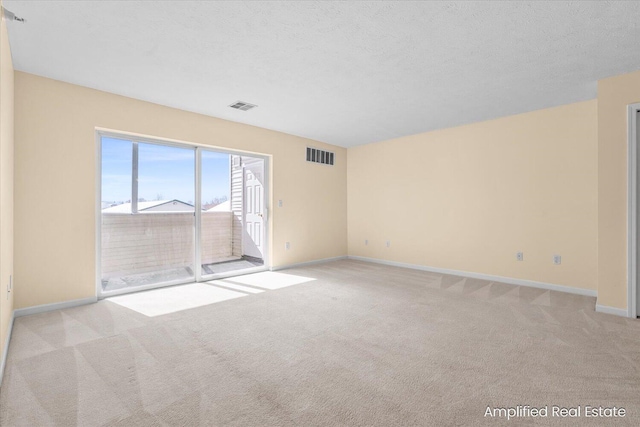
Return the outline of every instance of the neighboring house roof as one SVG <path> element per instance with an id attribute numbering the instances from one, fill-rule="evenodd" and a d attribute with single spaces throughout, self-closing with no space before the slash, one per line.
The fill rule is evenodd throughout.
<path id="1" fill-rule="evenodd" d="M 193 210 L 193 205 L 176 199 L 171 200 L 151 201 L 138 202 L 138 211 L 168 211 L 187 210 L 185 211 Z M 102 210 L 103 213 L 131 213 L 131 203 L 124 203 L 119 205 L 110 207 Z"/>
<path id="2" fill-rule="evenodd" d="M 222 211 L 225 212 L 229 212 L 231 211 L 231 207 L 230 202 L 229 200 L 226 201 L 221 203 L 207 210 L 207 212 L 218 212 Z"/>

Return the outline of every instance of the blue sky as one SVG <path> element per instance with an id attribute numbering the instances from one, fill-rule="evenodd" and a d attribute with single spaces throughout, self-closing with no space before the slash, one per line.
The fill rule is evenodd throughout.
<path id="1" fill-rule="evenodd" d="M 192 204 L 195 199 L 194 181 L 195 177 L 195 150 L 153 144 L 139 143 L 138 153 L 139 157 L 138 197 L 146 200 L 169 199 L 178 199 Z M 102 137 L 102 201 L 123 202 L 131 199 L 132 146 L 131 141 Z M 203 204 L 215 198 L 229 197 L 229 154 L 202 150 L 202 200 Z"/>

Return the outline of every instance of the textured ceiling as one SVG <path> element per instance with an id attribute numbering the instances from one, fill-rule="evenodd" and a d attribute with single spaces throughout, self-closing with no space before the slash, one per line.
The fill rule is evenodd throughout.
<path id="1" fill-rule="evenodd" d="M 9 23 L 15 69 L 173 107 L 294 134 L 342 146 L 351 146 L 594 98 L 597 79 L 640 69 L 640 2 L 273 2 L 105 1 L 81 2 L 4 0 L 5 7 L 27 20 L 27 24 Z M 227 107 L 239 99 L 260 106 L 246 113 Z"/>

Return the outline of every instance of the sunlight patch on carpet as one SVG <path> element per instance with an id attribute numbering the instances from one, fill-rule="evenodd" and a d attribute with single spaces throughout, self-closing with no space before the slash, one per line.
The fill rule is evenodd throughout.
<path id="1" fill-rule="evenodd" d="M 138 312 L 149 317 L 153 317 L 203 306 L 240 297 L 246 296 L 247 294 L 226 289 L 215 287 L 201 283 L 190 284 L 175 286 L 130 294 L 108 298 L 109 301 Z"/>
<path id="2" fill-rule="evenodd" d="M 230 278 L 225 280 L 231 282 L 250 286 L 269 290 L 273 290 L 300 284 L 316 280 L 316 279 L 307 277 L 275 272 L 261 272 Z"/>

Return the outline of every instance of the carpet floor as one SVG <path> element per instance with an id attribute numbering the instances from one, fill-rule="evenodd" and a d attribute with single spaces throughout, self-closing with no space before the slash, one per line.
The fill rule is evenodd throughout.
<path id="1" fill-rule="evenodd" d="M 110 301 L 19 318 L 15 321 L 3 384 L 0 390 L 0 425 L 5 426 L 197 426 L 437 426 L 472 425 L 640 425 L 640 322 L 594 312 L 595 298 L 346 260 L 283 271 L 271 282 L 289 277 L 282 286 L 272 283 L 262 288 L 259 280 L 227 279 L 227 289 L 234 289 L 243 296 L 211 304 L 151 317 Z M 551 418 L 486 418 L 486 407 L 513 407 L 517 405 L 574 407 L 587 405 L 626 408 L 625 418 Z"/>

